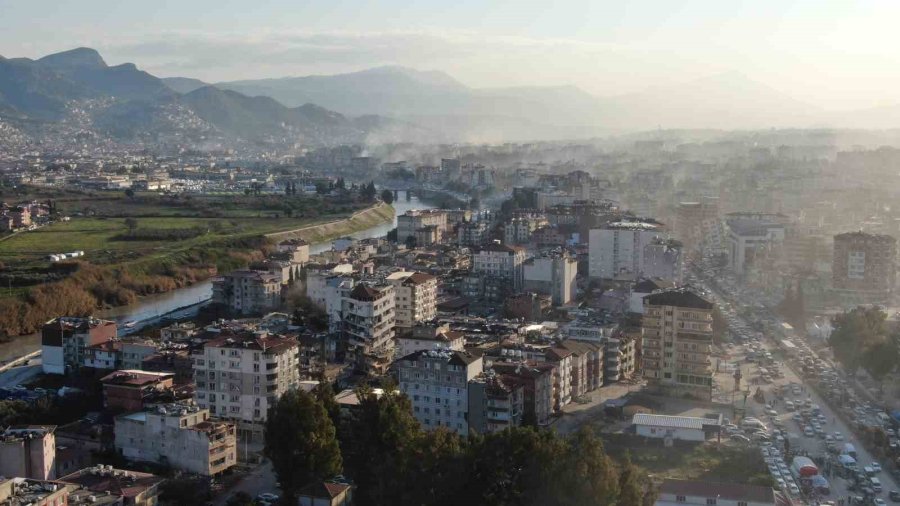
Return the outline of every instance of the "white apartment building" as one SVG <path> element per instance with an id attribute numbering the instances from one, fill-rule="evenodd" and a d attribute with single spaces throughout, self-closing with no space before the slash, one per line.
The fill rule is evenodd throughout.
<path id="1" fill-rule="evenodd" d="M 395 323 L 397 327 L 409 328 L 420 322 L 432 320 L 436 315 L 436 301 L 438 285 L 438 278 L 428 274 L 417 272 L 404 272 L 391 273 L 385 280 L 394 287 L 395 299 Z"/>
<path id="2" fill-rule="evenodd" d="M 165 462 L 175 469 L 205 476 L 215 476 L 235 465 L 237 461 L 235 423 L 211 419 L 209 410 L 188 404 L 165 404 L 148 411 L 143 411 L 122 415 L 115 418 L 115 447 L 120 454 L 128 459 L 156 463 Z"/>
<path id="3" fill-rule="evenodd" d="M 339 331 L 344 298 L 348 296 L 356 283 L 355 279 L 347 274 L 335 274 L 330 271 L 312 271 L 307 274 L 306 291 L 308 296 L 314 304 L 324 310 L 327 314 L 332 331 Z"/>
<path id="4" fill-rule="evenodd" d="M 418 230 L 428 227 L 436 227 L 438 237 L 436 241 L 441 242 L 446 235 L 448 229 L 447 212 L 443 210 L 433 209 L 429 210 L 412 210 L 408 211 L 402 215 L 397 216 L 397 241 L 402 244 L 409 240 L 409 236 L 415 238 Z"/>
<path id="5" fill-rule="evenodd" d="M 268 272 L 243 269 L 234 271 L 222 277 L 213 280 L 213 303 L 225 305 L 233 311 L 240 314 L 260 314 L 276 310 L 281 304 L 282 279 L 280 275 Z"/>
<path id="6" fill-rule="evenodd" d="M 674 288 L 652 293 L 644 298 L 645 309 L 642 324 L 643 375 L 648 381 L 649 386 L 674 396 L 690 395 L 706 400 L 711 398 L 713 375 L 710 357 L 713 333 L 712 326 L 714 304 L 689 289 Z"/>
<path id="7" fill-rule="evenodd" d="M 589 276 L 593 279 L 635 279 L 642 276 L 645 269 L 645 247 L 657 239 L 665 236 L 665 232 L 659 223 L 644 221 L 628 221 L 611 223 L 599 229 L 589 230 Z"/>
<path id="8" fill-rule="evenodd" d="M 455 431 L 462 436 L 468 435 L 468 382 L 483 372 L 483 358 L 466 352 L 445 350 L 424 350 L 403 357 L 399 362 L 400 389 L 412 402 L 414 416 L 427 431 L 441 427 Z"/>
<path id="9" fill-rule="evenodd" d="M 575 298 L 576 292 L 577 261 L 564 252 L 560 254 L 550 254 L 530 259 L 525 262 L 523 267 L 524 285 L 524 290 L 551 296 L 553 305 L 558 306 L 567 304 Z"/>
<path id="10" fill-rule="evenodd" d="M 418 351 L 437 349 L 448 349 L 454 351 L 463 351 L 465 343 L 464 333 L 450 330 L 449 324 L 435 325 L 422 324 L 414 326 L 410 331 L 403 334 L 398 334 L 397 339 L 398 357 L 404 357 Z"/>
<path id="11" fill-rule="evenodd" d="M 507 279 L 512 283 L 513 290 L 517 291 L 522 289 L 524 285 L 524 264 L 526 257 L 526 249 L 516 246 L 494 244 L 484 247 L 474 255 L 473 271 L 487 274 Z"/>
<path id="12" fill-rule="evenodd" d="M 386 367 L 393 358 L 394 348 L 395 302 L 395 290 L 392 284 L 376 285 L 361 283 L 356 285 L 342 301 L 341 319 L 343 335 L 349 345 L 355 348 L 358 364 L 365 364 L 369 367 Z"/>
<path id="13" fill-rule="evenodd" d="M 247 332 L 229 332 L 206 343 L 203 348 L 192 355 L 195 382 L 196 386 L 194 399 L 201 408 L 210 410 L 211 415 L 237 421 L 243 436 L 254 442 L 261 442 L 268 409 L 287 391 L 299 385 L 299 345 L 296 340 L 281 336 Z"/>

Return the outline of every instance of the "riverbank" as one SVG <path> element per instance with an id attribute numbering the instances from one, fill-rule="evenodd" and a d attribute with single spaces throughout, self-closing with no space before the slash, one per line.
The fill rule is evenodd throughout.
<path id="1" fill-rule="evenodd" d="M 204 248 L 189 248 L 170 255 L 113 266 L 97 266 L 87 263 L 80 264 L 77 271 L 65 280 L 40 286 L 20 298 L 0 301 L 0 327 L 10 335 L 29 335 L 37 331 L 43 322 L 60 315 L 117 313 L 135 320 L 143 320 L 158 316 L 172 310 L 202 302 L 205 294 L 197 294 L 195 290 L 190 300 L 168 301 L 178 306 L 161 308 L 152 300 L 170 293 L 209 284 L 208 279 L 219 273 L 239 268 L 263 256 L 275 242 L 294 237 L 317 243 L 336 237 L 377 228 L 390 223 L 395 216 L 392 206 L 379 203 L 343 219 L 310 225 L 296 229 L 207 244 Z M 151 290 L 142 290 L 136 279 L 150 277 L 155 282 Z M 130 308 L 145 308 L 144 314 L 136 318 Z M 105 307 L 104 311 L 98 311 L 99 306 Z"/>

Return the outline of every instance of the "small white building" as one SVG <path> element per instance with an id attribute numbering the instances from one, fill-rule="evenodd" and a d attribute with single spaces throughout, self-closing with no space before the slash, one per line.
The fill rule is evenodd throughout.
<path id="1" fill-rule="evenodd" d="M 722 420 L 695 417 L 660 415 L 640 413 L 634 415 L 633 422 L 637 435 L 652 438 L 670 438 L 674 440 L 702 442 L 706 440 L 706 433 L 713 430 L 717 430 Z"/>
<path id="2" fill-rule="evenodd" d="M 788 505 L 793 504 L 790 500 L 775 492 L 771 487 L 739 484 L 667 479 L 659 486 L 659 494 L 654 506 L 683 506 L 698 505 L 705 506 L 709 505 L 724 506 L 765 506 Z"/>

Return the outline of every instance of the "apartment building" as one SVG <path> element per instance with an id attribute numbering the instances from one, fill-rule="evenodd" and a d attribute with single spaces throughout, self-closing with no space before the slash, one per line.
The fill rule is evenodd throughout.
<path id="1" fill-rule="evenodd" d="M 0 476 L 0 505 L 5 506 L 78 506 L 79 503 L 69 499 L 70 489 L 64 485 L 53 481 L 25 479 L 18 477 L 14 477 L 7 479 Z"/>
<path id="2" fill-rule="evenodd" d="M 553 378 L 555 373 L 553 365 L 543 362 L 509 361 L 494 361 L 491 368 L 504 379 L 507 384 L 519 384 L 523 386 L 523 421 L 531 422 L 541 427 L 550 423 L 553 410 L 554 399 Z"/>
<path id="3" fill-rule="evenodd" d="M 713 375 L 710 357 L 713 334 L 712 325 L 714 304 L 688 288 L 673 288 L 652 293 L 644 298 L 645 310 L 642 325 L 643 374 L 651 388 L 676 396 L 687 394 L 707 401 L 711 398 Z"/>
<path id="4" fill-rule="evenodd" d="M 39 480 L 47 480 L 55 478 L 56 457 L 55 426 L 22 425 L 10 427 L 0 433 L 0 476 L 28 478 Z"/>
<path id="5" fill-rule="evenodd" d="M 423 350 L 406 356 L 399 360 L 398 367 L 401 391 L 409 397 L 412 403 L 414 416 L 427 431 L 442 426 L 463 436 L 468 435 L 468 383 L 483 371 L 483 357 L 461 351 L 439 350 Z"/>
<path id="6" fill-rule="evenodd" d="M 309 243 L 301 239 L 287 239 L 278 243 L 277 248 L 278 253 L 287 254 L 292 264 L 296 264 L 302 266 L 309 262 L 310 247 Z"/>
<path id="7" fill-rule="evenodd" d="M 489 232 L 488 222 L 484 221 L 475 221 L 473 222 L 465 222 L 460 224 L 457 229 L 458 246 L 479 246 L 487 240 Z"/>
<path id="8" fill-rule="evenodd" d="M 623 221 L 610 223 L 600 228 L 588 230 L 589 276 L 593 279 L 636 279 L 642 276 L 645 269 L 645 248 L 655 240 L 667 237 L 661 224 L 647 220 L 645 221 Z"/>
<path id="9" fill-rule="evenodd" d="M 109 465 L 100 465 L 92 467 L 85 468 L 60 478 L 59 481 L 79 487 L 78 496 L 84 503 L 100 503 L 99 499 L 109 497 L 116 501 L 104 503 L 128 506 L 156 506 L 159 502 L 160 486 L 164 478 L 152 474 L 139 472 L 116 469 Z M 74 504 L 73 496 L 76 492 L 71 493 L 68 504 Z"/>
<path id="10" fill-rule="evenodd" d="M 576 297 L 577 261 L 565 252 L 548 253 L 525 261 L 523 267 L 524 290 L 550 296 L 554 306 L 566 305 Z"/>
<path id="11" fill-rule="evenodd" d="M 896 284 L 897 240 L 889 235 L 864 233 L 860 231 L 841 234 L 834 236 L 834 249 L 832 267 L 832 281 L 834 290 L 848 303 L 856 302 L 862 304 L 868 303 L 887 302 Z"/>
<path id="12" fill-rule="evenodd" d="M 395 318 L 395 290 L 392 284 L 373 285 L 361 283 L 356 285 L 342 301 L 341 320 L 342 332 L 347 344 L 355 354 L 357 365 L 363 368 L 383 372 L 393 359 L 394 352 Z"/>
<path id="13" fill-rule="evenodd" d="M 418 324 L 407 331 L 397 336 L 397 356 L 404 357 L 419 351 L 435 349 L 445 349 L 457 351 L 463 351 L 465 343 L 464 333 L 450 330 L 449 324 Z"/>
<path id="14" fill-rule="evenodd" d="M 84 363 L 88 348 L 109 341 L 117 336 L 117 326 L 114 321 L 97 319 L 92 317 L 60 317 L 43 324 L 41 332 L 42 356 L 42 369 L 45 374 L 66 374 L 80 369 Z"/>
<path id="15" fill-rule="evenodd" d="M 485 434 L 497 432 L 522 425 L 524 410 L 524 385 L 519 382 L 506 380 L 501 376 L 490 370 L 478 375 L 468 382 L 468 417 L 469 429 L 479 434 Z"/>
<path id="16" fill-rule="evenodd" d="M 205 476 L 215 476 L 235 465 L 237 461 L 235 423 L 211 419 L 210 410 L 187 404 L 164 404 L 147 411 L 142 411 L 121 415 L 115 418 L 115 449 L 124 457 L 132 460 L 158 463 L 165 462 L 174 469 Z"/>
<path id="17" fill-rule="evenodd" d="M 553 366 L 553 410 L 557 412 L 561 410 L 564 406 L 570 403 L 572 399 L 572 372 L 573 362 L 572 353 L 565 348 L 550 348 L 545 350 L 545 361 Z"/>
<path id="18" fill-rule="evenodd" d="M 428 227 L 433 227 L 440 243 L 447 234 L 448 226 L 447 212 L 443 210 L 433 209 L 429 210 L 412 210 L 408 211 L 402 215 L 397 216 L 397 241 L 401 244 L 414 239 L 418 230 Z"/>
<path id="19" fill-rule="evenodd" d="M 234 271 L 224 276 L 213 280 L 213 292 L 212 299 L 213 303 L 223 305 L 238 314 L 245 315 L 261 314 L 275 310 L 281 305 L 281 297 L 282 283 L 281 276 L 269 272 L 244 269 Z"/>
<path id="20" fill-rule="evenodd" d="M 157 397 L 159 393 L 173 387 L 175 374 L 170 372 L 150 372 L 139 370 L 118 370 L 100 379 L 103 389 L 103 404 L 105 408 L 114 411 L 135 411 L 143 409 L 146 403 Z"/>
<path id="21" fill-rule="evenodd" d="M 207 342 L 202 349 L 196 350 L 192 356 L 194 361 L 195 401 L 202 409 L 209 409 L 211 416 L 238 421 L 241 437 L 253 442 L 263 442 L 263 426 L 269 409 L 281 395 L 299 385 L 299 345 L 297 341 L 287 337 L 246 331 L 229 332 Z"/>
<path id="22" fill-rule="evenodd" d="M 404 272 L 393 273 L 386 277 L 386 281 L 394 286 L 395 300 L 395 326 L 405 328 L 409 328 L 420 322 L 429 321 L 436 317 L 436 299 L 438 287 L 438 278 L 428 274 L 417 272 Z"/>
<path id="23" fill-rule="evenodd" d="M 505 279 L 510 283 L 514 291 L 520 291 L 524 285 L 524 263 L 526 259 L 526 249 L 516 246 L 492 244 L 484 247 L 474 255 L 473 271 Z"/>
<path id="24" fill-rule="evenodd" d="M 704 197 L 696 201 L 680 202 L 676 208 L 674 223 L 674 234 L 684 245 L 687 254 L 692 255 L 702 251 L 704 241 L 716 227 L 720 214 L 719 199 L 715 197 Z"/>
<path id="25" fill-rule="evenodd" d="M 727 216 L 726 223 L 728 266 L 736 275 L 743 275 L 749 267 L 755 265 L 756 259 L 767 254 L 774 248 L 780 248 L 785 238 L 785 228 L 778 216 L 765 214 L 732 213 Z"/>
<path id="26" fill-rule="evenodd" d="M 538 229 L 549 224 L 547 220 L 544 216 L 522 216 L 520 217 L 514 217 L 504 224 L 504 244 L 513 245 L 525 244 L 531 241 L 533 233 Z"/>
<path id="27" fill-rule="evenodd" d="M 604 348 L 603 344 L 568 339 L 559 343 L 559 347 L 571 352 L 573 361 L 571 378 L 572 384 L 572 397 L 581 397 L 603 385 L 605 365 Z"/>

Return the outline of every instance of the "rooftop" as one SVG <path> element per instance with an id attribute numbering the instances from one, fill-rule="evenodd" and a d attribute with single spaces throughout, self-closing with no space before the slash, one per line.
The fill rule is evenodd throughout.
<path id="1" fill-rule="evenodd" d="M 154 384 L 174 377 L 174 373 L 160 372 L 150 372 L 139 370 L 119 370 L 105 376 L 101 379 L 101 383 L 108 385 L 117 385 L 141 387 Z"/>
<path id="2" fill-rule="evenodd" d="M 775 504 L 775 495 L 773 489 L 769 487 L 731 483 L 721 483 L 685 480 L 665 479 L 659 488 L 659 493 L 680 496 L 687 496 L 717 498 L 734 501 L 739 501 L 766 503 Z"/>
<path id="3" fill-rule="evenodd" d="M 110 466 L 100 465 L 79 470 L 59 479 L 59 481 L 75 484 L 99 493 L 107 492 L 128 498 L 134 498 L 148 489 L 161 483 L 164 479 L 153 474 L 115 469 Z"/>
<path id="4" fill-rule="evenodd" d="M 716 422 L 712 420 L 703 418 L 682 416 L 660 415 L 643 413 L 639 413 L 634 415 L 632 422 L 635 425 L 643 425 L 659 427 L 694 429 L 702 430 L 705 425 L 710 425 Z"/>
<path id="5" fill-rule="evenodd" d="M 673 288 L 654 292 L 642 299 L 653 306 L 671 306 L 683 308 L 690 308 L 706 310 L 712 310 L 714 306 L 712 302 L 688 288 Z"/>

